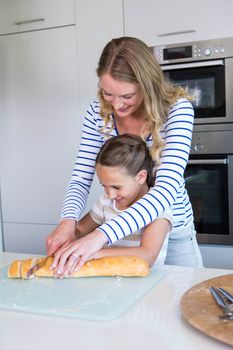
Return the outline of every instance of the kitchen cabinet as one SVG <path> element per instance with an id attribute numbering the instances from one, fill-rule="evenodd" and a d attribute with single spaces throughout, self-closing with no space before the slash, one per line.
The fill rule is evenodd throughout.
<path id="1" fill-rule="evenodd" d="M 123 18 L 122 1 L 110 0 L 101 0 L 94 2 L 90 0 L 64 1 L 56 0 L 4 1 L 0 1 L 0 19 L 4 11 L 4 20 L 0 25 L 1 34 L 15 33 L 16 29 L 11 25 L 15 7 L 21 5 L 29 16 L 18 16 L 19 20 L 26 18 L 43 17 L 42 10 L 48 14 L 54 12 L 55 22 L 31 23 L 19 28 L 22 32 L 9 35 L 0 35 L 0 137 L 2 196 L 2 210 L 5 251 L 45 254 L 45 238 L 56 226 L 60 218 L 61 206 L 74 163 L 80 140 L 80 132 L 83 115 L 96 94 L 98 82 L 95 71 L 102 48 L 111 38 L 123 35 Z M 96 198 L 99 186 L 95 179 L 89 198 L 88 209 Z M 21 6 L 17 13 L 24 13 Z"/>
<path id="2" fill-rule="evenodd" d="M 96 95 L 98 83 L 98 79 L 96 74 L 96 70 L 101 53 L 105 45 L 113 38 L 123 36 L 123 14 L 122 1 L 116 0 L 100 0 L 96 1 L 88 0 L 76 0 L 76 19 L 77 27 L 76 25 L 78 48 L 78 72 L 80 89 L 79 93 L 81 105 L 80 104 L 81 111 L 85 112 L 91 101 Z"/>
<path id="3" fill-rule="evenodd" d="M 0 252 L 2 252 L 4 250 L 3 237 L 2 220 L 2 212 L 1 197 L 1 187 L 0 190 Z"/>
<path id="4" fill-rule="evenodd" d="M 80 122 L 78 104 L 78 92 L 76 35 L 75 26 L 64 27 L 0 36 L 0 79 L 1 151 L 1 175 L 2 209 L 5 250 L 38 253 L 44 253 L 45 249 L 41 250 L 45 237 L 59 221 L 61 206 L 66 186 L 70 177 L 80 137 Z"/>
<path id="5" fill-rule="evenodd" d="M 205 267 L 210 268 L 218 268 L 229 269 L 233 269 L 233 258 L 232 260 L 233 252 L 233 246 L 213 245 L 203 244 L 199 244 L 200 249 L 203 259 L 203 263 Z"/>
<path id="6" fill-rule="evenodd" d="M 197 0 L 191 3 L 184 0 L 168 1 L 170 0 L 124 0 L 124 15 L 125 35 L 137 37 L 144 41 L 150 46 L 178 43 L 200 40 L 220 38 L 233 36 L 233 25 L 232 21 L 233 3 L 231 0 L 223 0 L 220 2 L 217 0 Z"/>
<path id="7" fill-rule="evenodd" d="M 90 103 L 91 103 L 96 96 L 98 84 L 98 79 L 96 73 L 99 57 L 105 45 L 113 38 L 123 36 L 123 14 L 122 1 L 116 0 L 100 0 L 96 1 L 88 0 L 76 0 L 76 23 L 78 50 L 78 66 L 79 88 L 79 96 L 81 116 L 82 120 Z M 102 190 L 96 177 L 95 178 L 88 198 L 87 211 L 91 207 L 98 195 Z"/>
<path id="8" fill-rule="evenodd" d="M 21 32 L 68 25 L 75 23 L 74 8 L 74 0 L 4 0 L 0 0 L 0 35 L 5 34 Z"/>

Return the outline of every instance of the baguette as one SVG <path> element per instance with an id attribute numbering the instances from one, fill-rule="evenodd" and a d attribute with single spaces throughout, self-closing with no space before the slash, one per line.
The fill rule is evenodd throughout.
<path id="1" fill-rule="evenodd" d="M 120 276 L 125 277 L 136 276 L 141 277 L 149 275 L 149 266 L 147 262 L 143 259 L 138 257 L 132 256 L 115 256 L 113 257 L 106 257 L 98 259 L 94 259 L 86 262 L 80 270 L 66 277 L 70 278 L 79 277 L 109 276 Z M 25 260 L 17 260 L 13 262 L 10 266 L 8 270 L 8 278 L 20 278 L 27 279 L 27 272 L 32 266 L 46 258 L 41 258 L 39 259 L 33 258 Z M 51 257 L 47 259 L 46 263 L 43 267 L 36 271 L 32 277 L 54 277 L 54 271 L 50 267 L 54 258 Z"/>

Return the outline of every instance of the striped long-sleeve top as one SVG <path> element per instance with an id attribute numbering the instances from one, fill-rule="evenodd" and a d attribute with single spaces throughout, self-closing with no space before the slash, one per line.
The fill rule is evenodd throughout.
<path id="1" fill-rule="evenodd" d="M 156 177 L 155 186 L 149 190 L 146 194 L 129 208 L 111 220 L 100 226 L 99 228 L 107 237 L 110 244 L 140 229 L 156 219 L 162 213 L 168 208 L 171 207 L 173 214 L 173 229 L 172 233 L 189 226 L 193 223 L 193 214 L 191 204 L 185 187 L 184 172 L 189 157 L 194 119 L 194 113 L 192 105 L 188 100 L 181 98 L 170 108 L 168 117 L 161 130 L 161 135 L 165 143 L 161 156 L 161 163 L 156 171 Z M 110 130 L 109 134 L 103 131 L 104 124 L 99 112 L 99 103 L 96 99 L 90 106 L 84 119 L 81 140 L 78 154 L 63 204 L 62 214 L 62 218 L 70 218 L 79 219 L 85 208 L 90 188 L 95 172 L 95 163 L 96 157 L 101 147 L 108 137 L 118 136 L 118 132 L 112 115 L 113 126 L 108 124 L 105 130 Z M 152 138 L 150 135 L 146 141 L 149 148 L 152 143 Z"/>

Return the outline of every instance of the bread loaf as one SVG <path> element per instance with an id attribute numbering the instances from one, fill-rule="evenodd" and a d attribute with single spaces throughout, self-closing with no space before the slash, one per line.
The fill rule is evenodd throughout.
<path id="1" fill-rule="evenodd" d="M 8 269 L 8 278 L 21 278 L 26 279 L 28 270 L 33 266 L 43 260 L 46 260 L 46 258 L 28 258 L 30 259 L 20 260 L 16 260 L 12 263 Z"/>
<path id="2" fill-rule="evenodd" d="M 132 256 L 116 256 L 114 257 L 106 257 L 98 259 L 94 259 L 86 262 L 80 270 L 66 277 L 70 278 L 77 277 L 105 276 L 121 276 L 125 277 L 136 276 L 141 277 L 149 275 L 149 266 L 147 262 L 143 259 L 138 257 Z M 13 262 L 10 266 L 8 270 L 8 278 L 20 278 L 27 279 L 27 272 L 32 266 L 46 258 L 41 258 L 39 259 L 33 258 L 25 260 L 17 260 Z M 47 260 L 45 265 L 40 269 L 34 272 L 34 277 L 54 277 L 54 271 L 50 267 L 54 258 L 50 257 Z"/>

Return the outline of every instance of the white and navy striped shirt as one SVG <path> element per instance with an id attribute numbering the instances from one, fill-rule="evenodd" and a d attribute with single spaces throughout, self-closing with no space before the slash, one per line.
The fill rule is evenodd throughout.
<path id="1" fill-rule="evenodd" d="M 165 146 L 162 152 L 161 159 L 161 163 L 157 169 L 155 186 L 146 194 L 129 208 L 98 228 L 106 235 L 110 243 L 112 243 L 122 238 L 139 230 L 154 220 L 169 207 L 172 207 L 173 216 L 174 234 L 178 229 L 183 229 L 193 224 L 193 214 L 191 204 L 185 187 L 184 176 L 184 171 L 189 157 L 194 119 L 194 111 L 191 103 L 184 98 L 180 98 L 172 107 L 169 112 L 169 116 L 161 129 L 161 135 L 165 142 Z M 108 137 L 119 135 L 115 124 L 107 137 L 103 132 L 104 123 L 99 113 L 99 103 L 96 99 L 90 106 L 84 120 L 80 146 L 76 161 L 72 175 L 63 204 L 62 218 L 70 218 L 79 219 L 82 213 L 85 208 L 89 191 L 95 172 L 95 163 L 96 157 L 101 147 Z M 147 141 L 147 145 L 150 147 L 152 143 L 152 137 L 150 136 Z M 111 129 L 111 125 L 107 125 L 107 129 Z"/>

